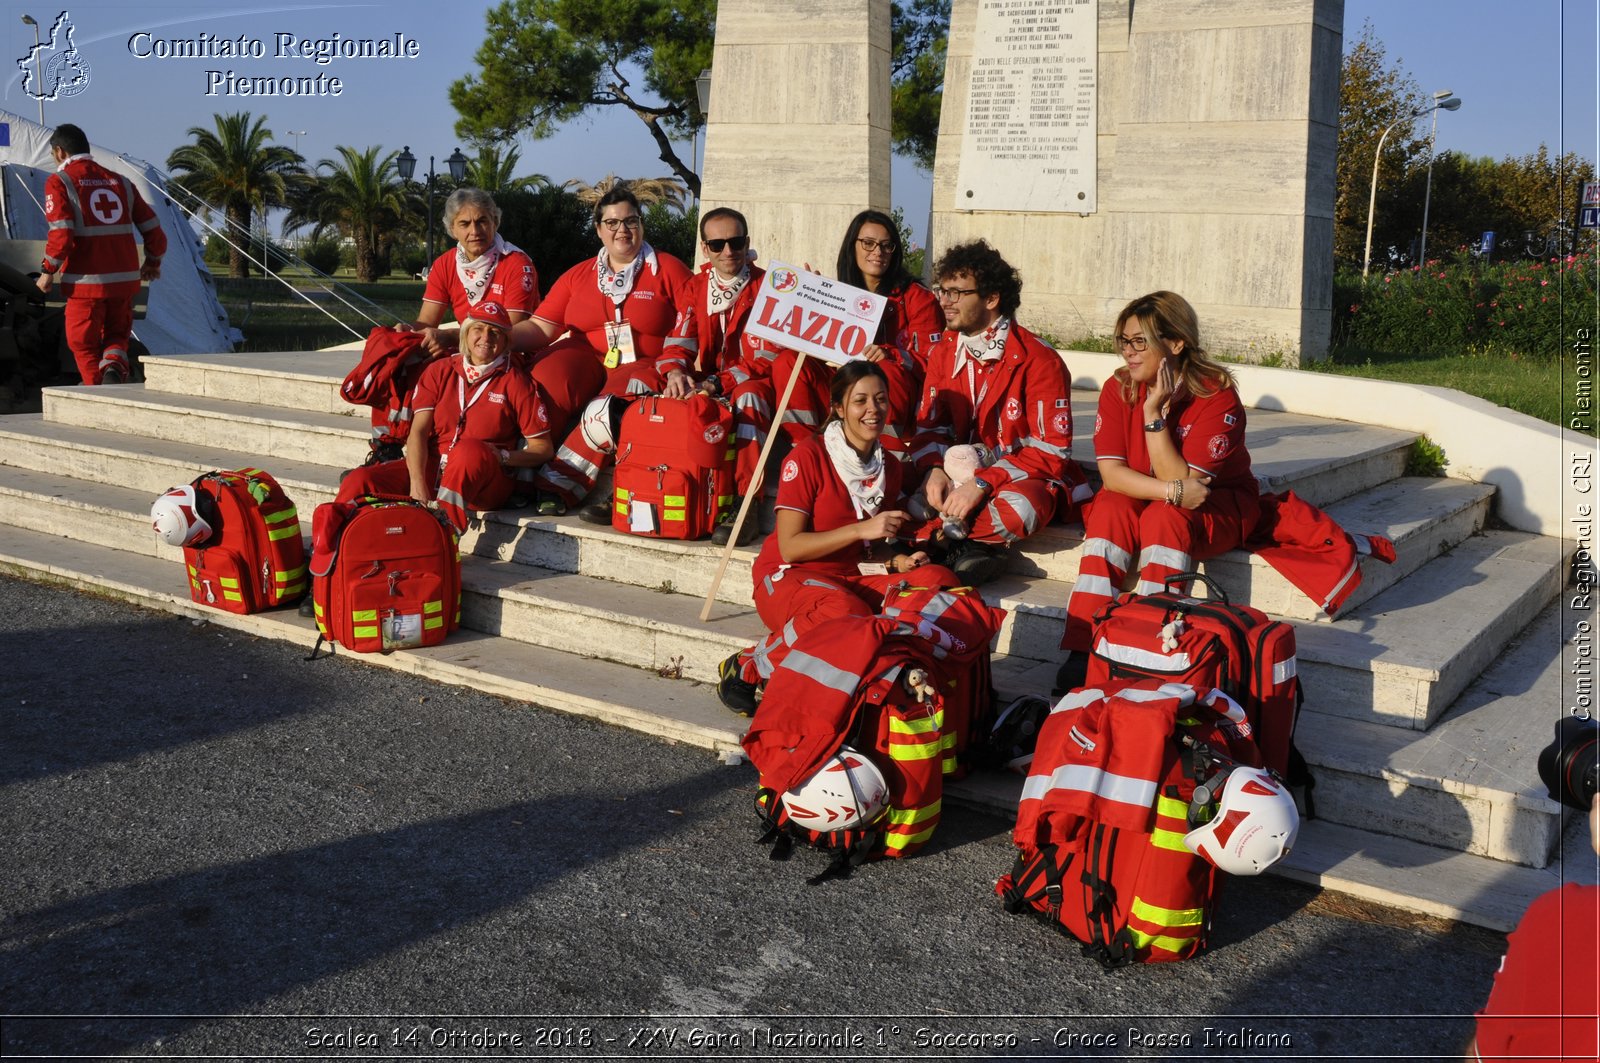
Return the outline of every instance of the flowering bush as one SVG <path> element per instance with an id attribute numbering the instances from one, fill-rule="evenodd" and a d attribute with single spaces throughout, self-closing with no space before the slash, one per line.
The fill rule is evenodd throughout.
<path id="1" fill-rule="evenodd" d="M 1340 275 L 1335 279 L 1334 347 L 1382 353 L 1497 354 L 1512 360 L 1555 360 L 1566 347 L 1573 322 L 1593 321 L 1599 271 L 1593 249 L 1552 259 L 1482 265 L 1462 250 L 1451 264 L 1435 260 L 1409 270 L 1361 279 L 1358 275 Z"/>

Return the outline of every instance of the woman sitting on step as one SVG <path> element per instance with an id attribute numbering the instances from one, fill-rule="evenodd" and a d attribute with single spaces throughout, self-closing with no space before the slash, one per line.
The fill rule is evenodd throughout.
<path id="1" fill-rule="evenodd" d="M 353 469 L 343 480 L 336 499 L 347 502 L 369 495 L 436 503 L 458 531 L 466 530 L 470 510 L 487 510 L 506 505 L 515 485 L 515 469 L 540 467 L 554 455 L 544 396 L 536 383 L 509 359 L 511 321 L 502 306 L 482 301 L 471 309 L 461 330 L 460 353 L 428 364 L 413 393 L 414 417 L 403 459 Z"/>
<path id="2" fill-rule="evenodd" d="M 1245 411 L 1228 370 L 1212 360 L 1200 342 L 1198 321 L 1192 306 L 1175 292 L 1159 291 L 1135 299 L 1122 310 L 1116 322 L 1116 345 L 1126 363 L 1102 387 L 1093 441 L 1103 487 L 1086 506 L 1084 543 L 1078 578 L 1069 597 L 1063 649 L 1070 651 L 1056 678 L 1059 692 L 1083 685 L 1095 613 L 1118 592 L 1130 567 L 1139 569 L 1138 594 L 1160 592 L 1166 577 L 1193 570 L 1195 562 L 1240 546 L 1248 538 L 1258 519 L 1258 489 L 1245 445 Z"/>
<path id="3" fill-rule="evenodd" d="M 915 523 L 897 506 L 902 496 L 901 463 L 886 455 L 880 439 L 889 419 L 888 379 L 882 367 L 870 361 L 850 361 L 835 372 L 830 389 L 830 417 L 820 433 L 797 445 L 783 463 L 776 502 L 776 526 L 753 565 L 754 601 L 758 615 L 771 632 L 763 641 L 726 659 L 719 668 L 719 696 L 730 709 L 746 716 L 755 712 L 760 684 L 770 677 L 800 634 L 826 620 L 844 616 L 871 616 L 881 608 L 887 589 L 914 569 L 919 587 L 954 587 L 960 582 L 950 570 L 929 564 L 926 553 L 911 551 L 895 537 Z"/>

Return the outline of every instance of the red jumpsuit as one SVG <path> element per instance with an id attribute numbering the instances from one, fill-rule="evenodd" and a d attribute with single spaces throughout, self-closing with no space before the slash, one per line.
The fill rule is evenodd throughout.
<path id="1" fill-rule="evenodd" d="M 437 484 L 437 502 L 459 531 L 466 528 L 470 510 L 490 510 L 506 504 L 517 481 L 500 463 L 499 451 L 520 449 L 525 439 L 550 435 L 546 406 L 538 386 L 520 368 L 505 368 L 470 385 L 466 382 L 460 353 L 428 364 L 413 393 L 414 412 L 434 411 L 427 467 L 428 482 Z M 404 499 L 410 497 L 410 473 L 405 459 L 354 469 L 343 479 L 336 499 L 348 502 L 366 495 Z"/>
<path id="2" fill-rule="evenodd" d="M 914 575 L 862 575 L 859 565 L 867 556 L 862 544 L 853 543 L 826 556 L 791 565 L 782 561 L 778 535 L 768 537 L 752 568 L 756 611 L 771 633 L 757 645 L 740 654 L 741 675 L 746 682 L 754 683 L 768 680 L 802 633 L 822 622 L 839 616 L 871 616 L 881 608 L 886 591 L 893 585 L 911 578 L 920 587 L 955 587 L 961 582 L 950 570 L 929 564 L 916 569 Z M 812 531 L 827 531 L 861 521 L 844 481 L 838 475 L 820 436 L 812 436 L 797 446 L 783 464 L 775 507 L 809 514 Z M 901 497 L 901 464 L 884 456 L 883 508 L 895 508 Z"/>
<path id="3" fill-rule="evenodd" d="M 925 285 L 912 281 L 893 291 L 882 292 L 888 301 L 874 342 L 892 352 L 882 363 L 889 382 L 890 422 L 885 428 L 882 443 L 887 452 L 906 461 L 917 402 L 931 347 L 938 341 L 944 327 L 944 317 L 936 299 Z M 835 367 L 817 358 L 808 357 L 782 420 L 783 429 L 797 442 L 814 432 L 828 419 L 831 381 Z M 774 395 L 781 395 L 799 357 L 795 351 L 780 350 L 772 370 Z"/>
<path id="4" fill-rule="evenodd" d="M 920 477 L 940 465 L 949 446 L 978 443 L 1002 454 L 998 461 L 978 473 L 988 492 L 986 503 L 971 516 L 969 538 L 986 543 L 1008 543 L 1023 539 L 1045 526 L 1060 509 L 1069 520 L 1091 492 L 1083 472 L 1071 458 L 1073 431 L 1069 373 L 1058 352 L 1013 321 L 1000 359 L 986 363 L 957 358 L 961 338 L 947 332 L 930 350 L 911 457 Z"/>
<path id="5" fill-rule="evenodd" d="M 577 409 L 597 396 L 635 396 L 659 393 L 665 384 L 664 350 L 665 340 L 677 323 L 680 311 L 688 305 L 691 275 L 687 267 L 672 255 L 652 250 L 620 307 L 598 290 L 597 260 L 582 261 L 560 277 L 533 314 L 536 318 L 581 335 L 590 362 L 582 367 L 586 375 L 599 365 L 606 376 L 602 384 L 584 396 Z M 542 490 L 559 497 L 569 506 L 575 505 L 589 492 L 615 449 L 594 446 L 577 427 L 567 433 L 554 460 L 540 470 L 535 479 Z M 636 360 L 605 371 L 602 360 L 608 347 L 607 324 L 621 320 L 630 326 Z M 573 383 L 550 385 L 574 398 L 585 389 Z M 547 349 L 547 353 L 569 346 L 563 342 Z"/>
<path id="6" fill-rule="evenodd" d="M 1091 645 L 1093 615 L 1118 591 L 1130 567 L 1140 569 L 1137 594 L 1161 592 L 1166 577 L 1193 569 L 1195 563 L 1241 545 L 1254 527 L 1259 513 L 1258 490 L 1245 445 L 1245 411 L 1234 388 L 1228 387 L 1208 397 L 1176 401 L 1166 418 L 1167 430 L 1191 471 L 1212 477 L 1209 498 L 1199 510 L 1188 510 L 1167 503 L 1138 500 L 1105 488 L 1095 495 L 1085 514 L 1085 538 L 1079 574 L 1068 601 L 1063 649 L 1087 651 Z M 1121 381 L 1114 376 L 1102 387 L 1094 441 L 1097 459 L 1119 459 L 1135 472 L 1154 476 L 1142 420 L 1145 388 L 1142 384 L 1132 406 L 1123 399 Z"/>
<path id="7" fill-rule="evenodd" d="M 677 324 L 666 341 L 659 369 L 677 368 L 701 378 L 715 376 L 718 394 L 731 404 L 735 422 L 736 488 L 742 497 L 748 490 L 761 450 L 770 431 L 775 398 L 771 376 L 773 361 L 779 349 L 766 341 L 745 333 L 744 328 L 766 271 L 752 265 L 749 278 L 728 309 L 712 316 L 708 311 L 707 290 L 712 266 L 708 263 L 693 276 Z"/>
<path id="8" fill-rule="evenodd" d="M 1590 1062 L 1600 1057 L 1600 976 L 1595 950 L 1600 942 L 1600 888 L 1569 883 L 1542 895 L 1530 906 L 1508 938 L 1506 951 L 1484 1008 L 1477 1015 L 1476 1036 L 1477 1058 L 1486 1061 L 1540 1058 Z"/>
<path id="9" fill-rule="evenodd" d="M 140 257 L 134 233 L 142 235 L 145 261 L 158 265 L 166 249 L 166 237 L 154 213 L 130 180 L 99 165 L 87 154 L 71 156 L 46 181 L 45 215 L 49 228 L 41 272 L 60 275 L 59 282 L 67 303 L 65 313 L 67 340 L 84 384 L 99 384 L 106 368 L 115 365 L 125 378 L 129 369 L 127 351 L 132 332 L 132 302 L 140 287 Z"/>

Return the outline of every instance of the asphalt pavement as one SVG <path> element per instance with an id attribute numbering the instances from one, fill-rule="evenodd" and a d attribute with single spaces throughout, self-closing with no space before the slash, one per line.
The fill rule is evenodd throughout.
<path id="1" fill-rule="evenodd" d="M 753 768 L 625 731 L 365 665 L 352 653 L 306 663 L 305 649 L 62 589 L 0 578 L 0 836 L 0 1052 L 9 1057 L 989 1059 L 995 1058 L 1448 1059 L 1466 1042 L 1505 942 L 1494 932 L 1407 915 L 1269 877 L 1227 882 L 1209 952 L 1185 963 L 1104 971 L 1040 922 L 1003 911 L 991 888 L 1013 859 L 1008 822 L 949 805 L 932 844 L 912 860 L 866 865 L 847 880 L 806 885 L 826 860 L 810 851 L 779 864 L 757 842 Z"/>

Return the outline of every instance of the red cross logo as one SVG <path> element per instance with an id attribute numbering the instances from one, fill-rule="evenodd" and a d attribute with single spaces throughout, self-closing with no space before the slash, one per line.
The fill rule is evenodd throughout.
<path id="1" fill-rule="evenodd" d="M 101 188 L 93 191 L 89 198 L 89 210 L 101 222 L 108 225 L 121 221 L 123 214 L 123 204 L 119 197 L 109 189 Z"/>

